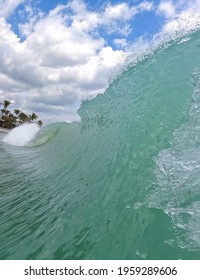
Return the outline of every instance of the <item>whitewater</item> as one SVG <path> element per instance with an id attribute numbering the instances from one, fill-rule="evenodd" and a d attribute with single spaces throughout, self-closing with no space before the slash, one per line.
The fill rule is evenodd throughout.
<path id="1" fill-rule="evenodd" d="M 1 132 L 0 137 L 1 164 L 0 169 L 0 259 L 200 259 L 200 253 L 200 82 L 200 32 L 196 31 L 173 40 L 168 46 L 158 48 L 133 66 L 131 63 L 117 78 L 112 81 L 105 93 L 91 100 L 84 101 L 79 111 L 81 122 L 68 123 L 53 123 L 41 129 L 34 125 L 19 127 L 6 136 Z"/>

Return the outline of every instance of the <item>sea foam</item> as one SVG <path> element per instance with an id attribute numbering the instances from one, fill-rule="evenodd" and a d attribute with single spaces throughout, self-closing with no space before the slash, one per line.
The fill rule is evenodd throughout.
<path id="1" fill-rule="evenodd" d="M 36 124 L 24 124 L 20 126 L 15 128 L 8 133 L 4 139 L 4 142 L 10 145 L 19 146 L 24 146 L 28 144 L 40 130 L 39 126 Z"/>

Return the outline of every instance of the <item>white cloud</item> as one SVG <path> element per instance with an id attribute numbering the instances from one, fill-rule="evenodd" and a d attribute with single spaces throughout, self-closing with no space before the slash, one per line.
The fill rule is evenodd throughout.
<path id="1" fill-rule="evenodd" d="M 104 10 L 101 12 L 94 12 L 88 11 L 86 6 L 83 1 L 78 0 L 76 1 L 72 1 L 68 6 L 74 13 L 72 26 L 78 30 L 86 31 L 90 31 L 100 26 L 105 28 L 107 32 L 112 33 L 117 32 L 121 34 L 128 35 L 131 31 L 130 23 L 129 22 L 133 19 L 135 15 L 144 11 L 149 11 L 153 9 L 153 5 L 152 2 L 145 1 L 140 3 L 139 5 L 133 6 L 129 5 L 124 2 L 118 4 L 112 5 L 110 3 L 106 5 Z"/>
<path id="2" fill-rule="evenodd" d="M 141 2 L 137 7 L 138 12 L 145 11 L 150 11 L 154 10 L 155 7 L 154 6 L 153 2 L 143 1 L 145 2 Z"/>
<path id="3" fill-rule="evenodd" d="M 167 18 L 169 18 L 175 16 L 176 12 L 175 6 L 174 5 L 172 1 L 167 1 L 163 0 L 165 1 L 161 1 L 157 9 L 157 14 L 159 14 L 163 15 Z"/>
<path id="4" fill-rule="evenodd" d="M 126 48 L 129 44 L 126 38 L 116 38 L 118 39 L 114 39 L 114 43 L 118 48 L 122 48 L 122 49 Z"/>
<path id="5" fill-rule="evenodd" d="M 44 17 L 44 13 L 39 9 L 31 7 L 33 6 L 27 5 L 26 5 L 24 9 L 23 15 L 24 14 L 28 19 L 29 17 L 29 21 L 22 24 L 23 23 L 19 23 L 18 26 L 20 31 L 22 35 L 28 37 L 33 31 L 34 27 L 38 20 L 42 19 Z"/>
<path id="6" fill-rule="evenodd" d="M 56 116 L 56 119 L 60 119 L 62 114 L 63 120 L 75 119 L 79 118 L 76 113 L 82 101 L 87 98 L 91 98 L 104 91 L 108 86 L 108 80 L 112 75 L 115 67 L 122 64 L 127 54 L 122 50 L 113 50 L 110 46 L 106 46 L 106 42 L 98 35 L 98 27 L 102 27 L 109 32 L 116 32 L 126 34 L 130 31 L 129 21 L 139 12 L 150 8 L 149 2 L 144 2 L 144 6 L 132 7 L 125 3 L 118 4 L 114 5 L 108 4 L 103 11 L 96 12 L 88 10 L 85 3 L 79 0 L 70 2 L 66 5 L 59 5 L 46 16 L 41 11 L 33 9 L 30 5 L 25 5 L 25 11 L 29 19 L 26 23 L 18 25 L 21 31 L 27 37 L 24 42 L 20 42 L 19 38 L 11 31 L 11 26 L 2 19 L 0 22 L 0 71 L 1 69 L 0 82 L 1 86 L 0 97 L 15 100 L 16 106 L 29 110 L 52 112 L 52 116 Z M 3 13 L 4 17 L 13 11 L 21 1 L 10 1 L 9 9 Z"/>
<path id="7" fill-rule="evenodd" d="M 132 28 L 129 22 L 132 19 L 139 13 L 143 12 L 144 11 L 150 11 L 154 8 L 152 2 L 145 1 L 140 3 L 140 4 L 135 6 L 131 6 L 124 2 L 119 4 L 113 5 L 108 4 L 104 12 L 101 17 L 102 23 L 103 24 L 104 24 L 108 31 L 112 33 L 117 31 L 122 34 L 126 36 L 132 31 Z"/>
<path id="8" fill-rule="evenodd" d="M 34 32 L 28 37 L 26 41 L 26 45 L 29 50 L 33 52 L 37 49 L 37 53 L 39 51 L 40 63 L 44 66 L 56 68 L 61 67 L 73 66 L 79 64 L 87 63 L 88 59 L 96 53 L 104 45 L 104 41 L 101 39 L 94 39 L 86 33 L 80 32 L 72 27 L 67 27 L 60 17 L 59 16 L 55 17 L 49 17 L 39 21 L 34 28 Z"/>
<path id="9" fill-rule="evenodd" d="M 137 11 L 135 7 L 130 7 L 125 3 L 121 3 L 116 5 L 111 5 L 109 4 L 106 8 L 103 15 L 103 20 L 105 20 L 105 23 L 109 23 L 113 21 L 114 20 L 118 20 L 122 19 L 125 20 L 129 20 L 135 15 Z"/>
<path id="10" fill-rule="evenodd" d="M 125 2 L 116 5 L 106 4 L 103 10 L 94 12 L 89 10 L 83 1 L 77 0 L 64 5 L 59 5 L 46 16 L 41 11 L 36 10 L 29 6 L 26 6 L 26 11 L 29 16 L 29 21 L 20 25 L 20 30 L 26 37 L 23 42 L 15 35 L 10 26 L 5 19 L 0 18 L 0 99 L 8 99 L 16 101 L 14 106 L 30 111 L 35 111 L 42 118 L 57 121 L 78 120 L 77 110 L 84 99 L 95 97 L 98 93 L 102 93 L 108 86 L 108 80 L 113 75 L 116 69 L 122 65 L 131 49 L 136 53 L 138 49 L 141 53 L 146 51 L 148 44 L 143 38 L 139 38 L 135 44 L 131 46 L 127 38 L 128 34 L 132 28 L 130 21 L 139 13 L 156 10 L 152 2 L 144 1 L 138 5 L 132 6 Z M 197 8 L 200 6 L 198 1 L 193 1 L 193 6 L 188 5 L 187 12 L 179 9 L 179 13 L 177 6 L 173 6 L 171 1 L 162 1 L 157 9 L 157 13 L 164 13 L 168 20 L 163 28 L 163 32 L 171 32 L 179 27 L 173 17 L 189 19 L 189 12 L 195 4 Z M 117 36 L 122 37 L 118 34 L 124 34 L 123 38 L 116 38 L 113 41 L 121 50 L 115 50 L 99 35 L 99 28 L 103 28 L 105 32 L 116 32 Z M 2 13 L 5 17 L 12 12 L 14 8 L 21 1 L 11 1 L 9 12 Z M 194 18 L 194 25 L 196 21 Z"/>
<path id="11" fill-rule="evenodd" d="M 44 112 L 52 112 L 51 116 L 55 116 L 55 120 L 61 119 L 65 121 L 74 119 L 78 119 L 77 111 L 83 99 L 94 97 L 99 93 L 103 92 L 108 85 L 108 78 L 111 74 L 113 68 L 124 61 L 125 55 L 124 51 L 114 51 L 111 47 L 107 46 L 102 38 L 95 38 L 89 34 L 87 28 L 84 32 L 74 24 L 77 19 L 80 15 L 74 16 L 71 26 L 66 24 L 66 17 L 61 13 L 63 7 L 57 8 L 48 15 L 37 20 L 32 27 L 27 38 L 24 42 L 20 42 L 19 38 L 11 31 L 11 26 L 2 19 L 0 21 L 0 71 L 1 69 L 0 82 L 1 88 L 0 95 L 1 99 L 5 98 L 15 100 L 15 105 L 30 111 L 34 109 L 37 112 L 41 110 Z M 90 15 L 89 20 L 95 14 L 84 11 Z M 87 21 L 87 17 L 83 20 Z"/>
<path id="12" fill-rule="evenodd" d="M 4 17 L 6 18 L 13 13 L 19 4 L 24 2 L 24 0 L 0 0 L 0 17 Z"/>

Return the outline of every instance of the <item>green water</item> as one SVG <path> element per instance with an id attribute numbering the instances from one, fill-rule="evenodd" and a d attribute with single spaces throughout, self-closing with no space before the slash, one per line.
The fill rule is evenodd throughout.
<path id="1" fill-rule="evenodd" d="M 0 167 L 0 259 L 200 259 L 200 253 L 200 102 L 200 32 L 195 32 L 189 36 L 190 40 L 181 43 L 181 39 L 174 42 L 169 47 L 158 50 L 141 62 L 125 70 L 110 86 L 105 93 L 92 100 L 83 103 L 79 112 L 82 122 L 71 124 L 57 123 L 44 127 L 28 147 L 15 147 L 3 142 L 4 134 L 0 135 L 1 162 Z"/>

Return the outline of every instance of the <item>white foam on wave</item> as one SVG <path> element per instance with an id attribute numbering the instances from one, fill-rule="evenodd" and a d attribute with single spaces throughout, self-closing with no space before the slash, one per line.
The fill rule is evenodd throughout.
<path id="1" fill-rule="evenodd" d="M 3 141 L 8 144 L 10 145 L 17 146 L 26 146 L 35 136 L 39 131 L 40 129 L 38 125 L 36 124 L 24 124 L 20 126 L 15 128 L 6 135 Z"/>
<path id="2" fill-rule="evenodd" d="M 193 75 L 195 87 L 192 96 L 192 103 L 189 111 L 188 120 L 175 131 L 172 139 L 170 148 L 162 150 L 155 159 L 156 167 L 156 175 L 158 182 L 157 188 L 148 196 L 147 201 L 149 207 L 153 207 L 161 209 L 172 218 L 174 225 L 184 230 L 186 238 L 183 242 L 182 237 L 177 240 L 180 247 L 187 247 L 191 249 L 199 248 L 200 244 L 200 176 L 199 178 L 200 170 L 200 90 L 200 69 L 195 69 Z"/>

